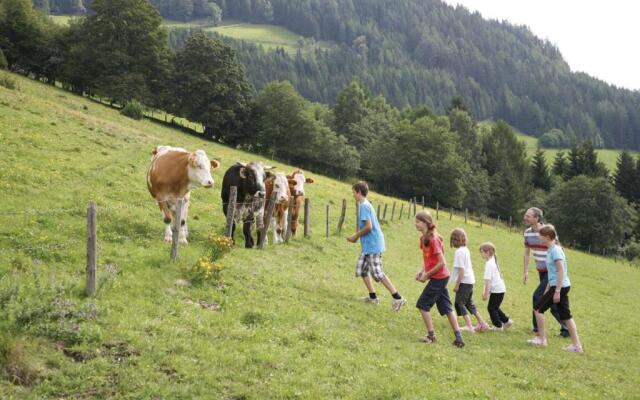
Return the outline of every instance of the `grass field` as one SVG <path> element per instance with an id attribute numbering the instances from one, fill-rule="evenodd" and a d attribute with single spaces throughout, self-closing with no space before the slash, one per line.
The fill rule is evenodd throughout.
<path id="1" fill-rule="evenodd" d="M 585 348 L 583 356 L 560 351 L 566 340 L 551 336 L 548 349 L 528 348 L 532 283 L 522 285 L 522 237 L 517 233 L 473 222 L 466 225 L 477 278 L 483 269 L 476 247 L 486 239 L 495 242 L 508 289 L 503 309 L 517 322 L 509 332 L 466 335 L 467 347 L 455 349 L 444 318 L 434 317 L 440 341 L 433 345 L 418 344 L 417 338 L 425 333 L 422 322 L 413 305 L 423 286 L 412 279 L 421 259 L 412 219 L 382 223 L 386 239 L 385 270 L 410 304 L 398 313 L 390 311 L 390 296 L 380 286 L 381 304 L 375 307 L 359 302 L 365 288 L 352 274 L 360 248 L 334 233 L 340 199 L 350 199 L 345 231 L 350 233 L 355 222 L 349 184 L 308 173 L 316 181 L 306 188 L 312 203 L 312 237 L 258 251 L 236 247 L 222 259 L 224 284 L 219 287 L 177 286 L 182 270 L 205 252 L 206 235 L 224 230 L 219 194 L 222 171 L 235 161 L 261 158 L 144 121 L 133 121 L 108 108 L 49 86 L 12 75 L 20 90 L 0 89 L 0 322 L 0 399 L 85 398 L 150 399 L 439 399 L 462 398 L 493 399 L 626 399 L 636 397 L 640 373 L 640 336 L 636 308 L 640 300 L 640 270 L 627 264 L 568 250 L 572 308 Z M 169 262 L 169 249 L 162 241 L 162 216 L 144 187 L 151 150 L 158 144 L 172 144 L 193 150 L 201 148 L 222 162 L 222 170 L 214 172 L 215 189 L 193 191 L 190 212 L 190 245 L 181 247 L 178 263 Z M 98 203 L 100 289 L 95 299 L 84 298 L 86 206 L 91 199 Z M 95 312 L 61 313 L 46 317 L 42 297 L 52 286 L 65 301 L 55 306 L 67 310 L 73 303 Z M 460 218 L 441 215 L 437 227 L 445 235 L 465 222 Z M 332 236 L 324 238 L 324 208 L 331 204 Z M 17 372 L 33 371 L 29 385 L 11 383 Z M 221 310 L 213 312 L 193 303 L 217 303 Z M 76 330 L 69 331 L 63 321 L 80 320 Z M 374 205 L 394 199 L 372 194 Z M 474 297 L 486 317 L 479 286 Z M 285 172 L 295 168 L 266 160 Z M 558 332 L 556 323 L 550 323 L 552 335 Z M 64 337 L 76 338 L 71 345 Z"/>

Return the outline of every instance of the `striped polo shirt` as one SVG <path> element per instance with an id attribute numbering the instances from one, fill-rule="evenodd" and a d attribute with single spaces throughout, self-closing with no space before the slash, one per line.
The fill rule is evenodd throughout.
<path id="1" fill-rule="evenodd" d="M 534 258 L 536 263 L 536 269 L 540 272 L 547 272 L 546 262 L 547 250 L 547 246 L 543 244 L 539 234 L 540 233 L 535 231 L 531 228 L 526 229 L 524 233 L 524 243 L 525 247 L 531 249 Z"/>

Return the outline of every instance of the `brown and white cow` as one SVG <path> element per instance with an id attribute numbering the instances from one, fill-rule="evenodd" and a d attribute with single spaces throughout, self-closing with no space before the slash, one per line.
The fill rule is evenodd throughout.
<path id="1" fill-rule="evenodd" d="M 294 198 L 294 204 L 293 209 L 289 211 L 292 213 L 291 224 L 291 229 L 292 237 L 295 237 L 300 210 L 304 207 L 305 195 L 305 191 L 304 187 L 305 183 L 312 183 L 315 181 L 310 178 L 306 178 L 304 174 L 301 170 L 295 170 L 292 174 L 287 176 L 289 182 L 291 194 Z"/>
<path id="2" fill-rule="evenodd" d="M 213 188 L 214 182 L 211 172 L 219 166 L 219 161 L 209 159 L 203 150 L 198 150 L 193 153 L 181 148 L 166 146 L 159 146 L 151 153 L 153 154 L 147 177 L 148 190 L 157 202 L 164 215 L 165 228 L 164 235 L 164 241 L 172 242 L 172 236 L 171 222 L 180 223 L 179 241 L 187 244 L 188 231 L 187 220 L 190 191 L 197 187 Z M 179 198 L 184 198 L 183 212 L 181 216 L 176 216 L 176 203 Z"/>
<path id="3" fill-rule="evenodd" d="M 284 173 L 278 172 L 271 176 L 265 181 L 266 193 L 266 198 L 265 209 L 268 209 L 272 194 L 275 190 L 276 193 L 275 206 L 271 222 L 274 243 L 280 243 L 284 241 L 285 234 L 287 230 L 287 223 L 289 207 L 289 201 L 291 194 L 290 185 L 295 181 L 289 181 Z"/>

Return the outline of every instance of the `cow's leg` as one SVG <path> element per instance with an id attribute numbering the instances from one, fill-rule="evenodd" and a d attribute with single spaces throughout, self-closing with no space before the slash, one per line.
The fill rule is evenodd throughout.
<path id="1" fill-rule="evenodd" d="M 249 219 L 251 220 L 246 220 L 243 225 L 243 231 L 245 239 L 245 248 L 253 248 L 254 244 L 254 241 L 252 235 L 252 231 L 253 219 Z"/>
<path id="2" fill-rule="evenodd" d="M 275 217 L 273 217 L 272 216 L 270 225 L 272 228 L 273 243 L 275 244 L 279 243 L 278 232 L 278 226 L 277 221 Z"/>
<path id="3" fill-rule="evenodd" d="M 187 238 L 188 236 L 187 217 L 188 213 L 189 201 L 189 193 L 184 198 L 182 213 L 180 220 L 179 242 L 183 244 L 188 244 Z"/>
<path id="4" fill-rule="evenodd" d="M 282 225 L 281 231 L 282 239 L 284 242 L 284 239 L 286 236 L 288 225 L 288 209 L 285 209 L 282 218 L 282 222 L 281 227 Z"/>
<path id="5" fill-rule="evenodd" d="M 158 203 L 160 209 L 163 213 L 165 226 L 164 233 L 164 238 L 165 242 L 172 242 L 172 231 L 171 227 L 172 217 L 172 213 L 168 204 L 166 201 L 163 201 Z"/>

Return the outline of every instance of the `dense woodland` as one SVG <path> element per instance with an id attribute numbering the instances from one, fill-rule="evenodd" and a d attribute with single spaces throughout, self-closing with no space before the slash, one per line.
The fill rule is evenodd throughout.
<path id="1" fill-rule="evenodd" d="M 497 21 L 488 21 L 462 7 L 455 8 L 436 0 L 404 0 L 395 2 L 392 7 L 384 0 L 151 0 L 163 17 L 182 20 L 209 18 L 216 23 L 220 17 L 244 21 L 281 25 L 307 38 L 337 42 L 339 46 L 329 52 L 321 51 L 290 56 L 282 52 L 263 52 L 252 46 L 233 44 L 252 84 L 259 90 L 270 81 L 286 79 L 307 99 L 332 104 L 340 89 L 356 77 L 373 93 L 382 95 L 394 106 L 425 104 L 441 112 L 455 95 L 465 98 L 477 119 L 501 118 L 517 128 L 538 136 L 554 128 L 560 130 L 568 143 L 590 138 L 595 146 L 640 149 L 640 93 L 614 87 L 582 73 L 572 73 L 555 45 L 534 36 L 528 28 Z M 89 2 L 80 0 L 33 0 L 54 12 L 81 12 L 91 9 Z"/>
<path id="2" fill-rule="evenodd" d="M 530 160 L 510 125 L 502 120 L 492 126 L 478 125 L 472 103 L 461 96 L 453 96 L 441 111 L 431 104 L 406 105 L 400 108 L 384 96 L 374 94 L 363 81 L 356 78 L 340 87 L 330 106 L 307 100 L 289 80 L 270 81 L 261 88 L 252 87 L 234 49 L 217 39 L 195 31 L 177 50 L 169 47 L 169 37 L 158 11 L 146 0 L 94 0 L 91 15 L 71 23 L 69 27 L 58 26 L 32 8 L 30 0 L 0 0 L 0 67 L 52 84 L 58 84 L 75 93 L 105 100 L 122 109 L 125 115 L 141 117 L 143 110 L 161 110 L 203 124 L 205 138 L 289 162 L 311 170 L 344 179 L 365 178 L 379 191 L 403 197 L 422 195 L 433 205 L 437 200 L 443 207 L 467 208 L 475 214 L 518 220 L 526 207 L 533 204 L 544 208 L 563 234 L 563 239 L 582 248 L 623 253 L 630 258 L 640 257 L 638 213 L 636 209 L 640 203 L 640 164 L 624 151 L 613 176 L 597 158 L 592 140 L 574 141 L 569 153 L 560 152 L 554 160 L 546 160 L 540 150 Z M 2 77 L 0 84 L 15 91 L 10 78 Z"/>

